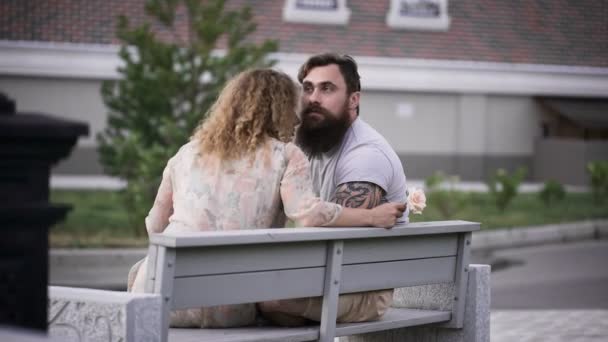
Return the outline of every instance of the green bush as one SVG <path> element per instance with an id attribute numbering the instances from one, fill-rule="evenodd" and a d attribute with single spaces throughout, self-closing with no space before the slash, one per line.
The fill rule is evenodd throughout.
<path id="1" fill-rule="evenodd" d="M 592 191 L 596 204 L 602 204 L 608 197 L 608 161 L 594 161 L 587 164 L 587 170 L 590 176 L 591 185 Z"/>
<path id="2" fill-rule="evenodd" d="M 539 197 L 544 204 L 548 207 L 564 199 L 566 194 L 565 190 L 562 184 L 555 180 L 549 180 L 544 183 L 543 189 L 539 193 Z"/>
<path id="3" fill-rule="evenodd" d="M 119 53 L 123 65 L 118 69 L 121 79 L 103 82 L 102 98 L 109 111 L 106 129 L 98 135 L 100 159 L 107 173 L 126 180 L 128 184 L 123 195 L 129 215 L 130 225 L 140 234 L 144 234 L 144 219 L 152 204 L 166 163 L 189 138 L 197 125 L 203 119 L 227 80 L 241 71 L 253 67 L 266 67 L 275 63 L 266 59 L 267 54 L 278 49 L 275 41 L 265 41 L 257 45 L 245 39 L 256 29 L 249 6 L 234 10 L 225 9 L 223 0 L 148 0 L 145 8 L 146 18 L 153 20 L 133 29 L 125 16 L 118 17 L 117 35 L 123 44 Z M 178 16 L 185 16 L 186 27 L 177 27 L 174 19 Z M 216 53 L 220 40 L 225 42 L 222 53 Z M 171 37 L 172 41 L 157 36 L 158 31 Z"/>
<path id="4" fill-rule="evenodd" d="M 440 171 L 437 171 L 433 174 L 425 179 L 425 185 L 428 195 L 427 205 L 435 207 L 438 211 L 443 219 L 453 218 L 456 212 L 463 207 L 464 204 L 462 198 L 454 189 L 454 185 L 459 182 L 459 177 L 453 175 L 449 176 Z"/>
<path id="5" fill-rule="evenodd" d="M 504 211 L 512 200 L 517 195 L 519 186 L 523 180 L 527 172 L 526 167 L 519 167 L 513 174 L 509 174 L 505 169 L 498 169 L 489 179 L 486 183 L 489 189 L 489 193 L 493 198 L 496 206 L 500 211 Z"/>

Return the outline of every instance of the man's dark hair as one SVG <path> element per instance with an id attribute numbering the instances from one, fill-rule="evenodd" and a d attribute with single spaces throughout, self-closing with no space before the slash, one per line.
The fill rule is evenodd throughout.
<path id="1" fill-rule="evenodd" d="M 300 68 L 298 74 L 298 80 L 301 84 L 309 72 L 314 68 L 333 64 L 337 64 L 346 83 L 348 95 L 361 90 L 360 83 L 360 76 L 358 73 L 358 68 L 354 59 L 348 55 L 341 55 L 333 53 L 325 53 L 311 56 Z"/>

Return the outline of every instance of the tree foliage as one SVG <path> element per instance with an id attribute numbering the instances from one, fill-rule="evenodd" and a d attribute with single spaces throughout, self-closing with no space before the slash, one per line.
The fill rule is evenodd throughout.
<path id="1" fill-rule="evenodd" d="M 237 73 L 252 67 L 267 67 L 275 63 L 267 58 L 269 53 L 277 50 L 277 42 L 265 41 L 259 44 L 248 42 L 247 38 L 256 28 L 250 8 L 246 7 L 235 10 L 227 10 L 223 0 L 151 0 L 146 3 L 145 12 L 150 20 L 137 27 L 132 27 L 125 16 L 118 17 L 117 36 L 123 43 L 118 53 L 123 65 L 118 69 L 119 79 L 104 82 L 102 86 L 102 98 L 109 112 L 106 129 L 97 136 L 101 162 L 108 173 L 126 180 L 128 184 L 123 194 L 130 216 L 131 225 L 143 235 L 144 219 L 152 204 L 166 163 L 188 139 L 198 124 L 205 116 L 226 81 Z"/>

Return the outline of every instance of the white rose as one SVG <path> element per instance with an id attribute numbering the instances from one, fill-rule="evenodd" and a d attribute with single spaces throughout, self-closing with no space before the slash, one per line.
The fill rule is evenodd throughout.
<path id="1" fill-rule="evenodd" d="M 407 201 L 408 206 L 411 212 L 415 214 L 421 214 L 426 206 L 426 197 L 424 191 L 421 189 L 414 188 L 409 194 Z"/>

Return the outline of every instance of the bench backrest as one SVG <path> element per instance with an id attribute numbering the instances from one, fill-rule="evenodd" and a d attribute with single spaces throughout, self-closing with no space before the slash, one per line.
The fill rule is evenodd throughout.
<path id="1" fill-rule="evenodd" d="M 415 223 L 389 230 L 374 228 L 317 228 L 269 229 L 179 234 L 157 234 L 150 237 L 148 278 L 145 292 L 161 294 L 165 300 L 163 329 L 168 328 L 168 310 L 218 305 L 256 302 L 268 300 L 318 296 L 325 296 L 320 336 L 330 336 L 334 331 L 338 294 L 437 283 L 455 282 L 456 300 L 448 326 L 461 327 L 467 276 L 463 275 L 467 266 L 471 231 L 479 229 L 478 223 L 459 221 Z"/>

